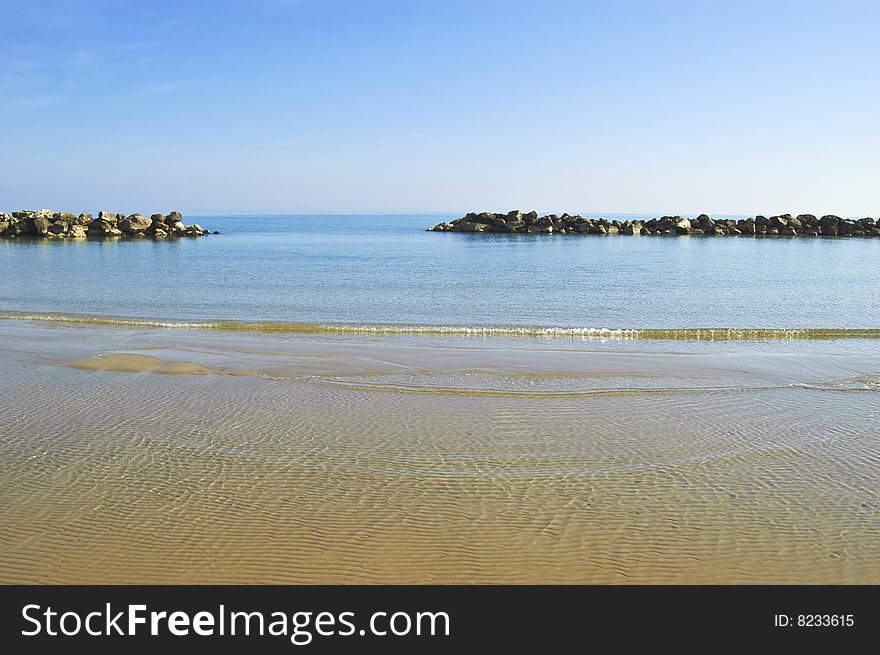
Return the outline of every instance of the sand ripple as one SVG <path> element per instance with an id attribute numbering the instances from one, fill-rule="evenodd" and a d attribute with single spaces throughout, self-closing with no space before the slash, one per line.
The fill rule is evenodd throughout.
<path id="1" fill-rule="evenodd" d="M 175 375 L 131 374 L 175 366 L 163 358 L 112 356 L 70 368 L 0 361 L 0 508 L 0 577 L 11 582 L 880 582 L 880 501 L 876 479 L 880 455 L 880 396 L 787 385 L 696 385 L 684 390 L 633 382 L 626 393 L 590 393 L 589 378 L 557 376 L 552 385 L 582 385 L 571 392 L 534 396 L 520 391 L 521 379 L 489 376 L 471 386 L 499 393 L 442 393 L 448 379 L 432 390 L 426 375 L 417 376 L 418 394 L 393 387 L 402 380 L 379 379 L 376 388 L 346 379 L 239 378 L 183 368 Z"/>

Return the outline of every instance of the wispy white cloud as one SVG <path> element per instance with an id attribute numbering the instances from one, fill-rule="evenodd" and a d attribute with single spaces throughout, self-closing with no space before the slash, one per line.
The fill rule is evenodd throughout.
<path id="1" fill-rule="evenodd" d="M 134 98 L 143 97 L 147 97 L 171 94 L 183 89 L 193 86 L 197 82 L 190 80 L 180 80 L 178 81 L 170 81 L 143 87 L 132 91 L 130 97 Z"/>
<path id="2" fill-rule="evenodd" d="M 21 111 L 32 109 L 38 109 L 52 106 L 61 102 L 62 97 L 58 95 L 42 95 L 44 96 L 15 97 L 0 99 L 0 111 L 6 112 Z"/>
<path id="3" fill-rule="evenodd" d="M 455 144 L 464 141 L 464 138 L 455 137 L 451 138 L 426 140 L 403 141 L 398 143 L 389 144 L 382 150 L 391 151 L 418 150 L 436 148 Z"/>
<path id="4" fill-rule="evenodd" d="M 66 59 L 61 64 L 69 68 L 80 69 L 88 68 L 99 63 L 101 58 L 97 50 L 81 48 L 67 55 Z"/>
<path id="5" fill-rule="evenodd" d="M 54 69 L 60 72 L 71 70 L 81 71 L 99 64 L 101 59 L 100 53 L 96 49 L 82 48 L 72 51 L 55 52 L 49 49 L 28 44 L 24 45 L 19 44 L 14 46 L 10 46 L 6 56 L 0 61 L 0 72 L 30 72 L 38 70 Z"/>
<path id="6" fill-rule="evenodd" d="M 256 7 L 265 11 L 281 11 L 302 6 L 308 4 L 310 0 L 249 0 L 245 3 L 241 3 L 239 0 L 239 4 L 243 4 Z"/>

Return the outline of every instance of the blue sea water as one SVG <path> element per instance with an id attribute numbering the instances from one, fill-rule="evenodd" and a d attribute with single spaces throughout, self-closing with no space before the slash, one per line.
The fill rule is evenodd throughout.
<path id="1" fill-rule="evenodd" d="M 0 311 L 47 312 L 159 320 L 318 323 L 359 325 L 494 326 L 631 329 L 644 328 L 880 328 L 880 239 L 828 239 L 806 238 L 563 236 L 432 233 L 424 229 L 454 215 L 365 215 L 185 216 L 185 220 L 223 233 L 196 239 L 166 240 L 0 241 Z"/>

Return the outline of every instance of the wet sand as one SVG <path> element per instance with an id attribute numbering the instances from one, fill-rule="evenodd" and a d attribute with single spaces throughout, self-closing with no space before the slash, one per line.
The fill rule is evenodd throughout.
<path id="1" fill-rule="evenodd" d="M 685 342 L 348 335 L 264 335 L 0 321 L 0 582 L 303 582 L 880 583 L 880 342 L 874 340 Z"/>
<path id="2" fill-rule="evenodd" d="M 141 373 L 153 372 L 165 374 L 182 375 L 189 375 L 221 373 L 192 362 L 179 361 L 175 362 L 165 362 L 158 358 L 141 355 L 121 353 L 123 354 L 103 354 L 75 361 L 70 366 L 77 369 L 93 371 L 107 371 Z"/>

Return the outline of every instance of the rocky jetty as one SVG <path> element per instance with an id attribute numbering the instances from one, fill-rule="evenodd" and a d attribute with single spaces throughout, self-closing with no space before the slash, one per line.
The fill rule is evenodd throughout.
<path id="1" fill-rule="evenodd" d="M 15 211 L 11 215 L 0 211 L 0 237 L 7 238 L 25 237 L 78 239 L 85 238 L 150 238 L 157 239 L 181 237 L 196 237 L 212 233 L 197 224 L 185 225 L 181 213 L 174 210 L 168 214 L 153 214 L 149 217 L 136 213 L 128 215 L 101 210 L 96 217 L 88 213 L 55 212 L 47 209 Z"/>
<path id="2" fill-rule="evenodd" d="M 466 232 L 542 234 L 655 235 L 709 235 L 867 237 L 880 236 L 880 223 L 873 218 L 849 219 L 827 214 L 819 218 L 812 214 L 764 216 L 742 219 L 713 219 L 704 213 L 691 219 L 680 216 L 665 216 L 648 220 L 610 220 L 603 218 L 588 218 L 570 214 L 540 216 L 534 211 L 525 213 L 515 210 L 504 214 L 487 212 L 469 213 L 463 217 L 428 228 L 430 232 Z"/>

